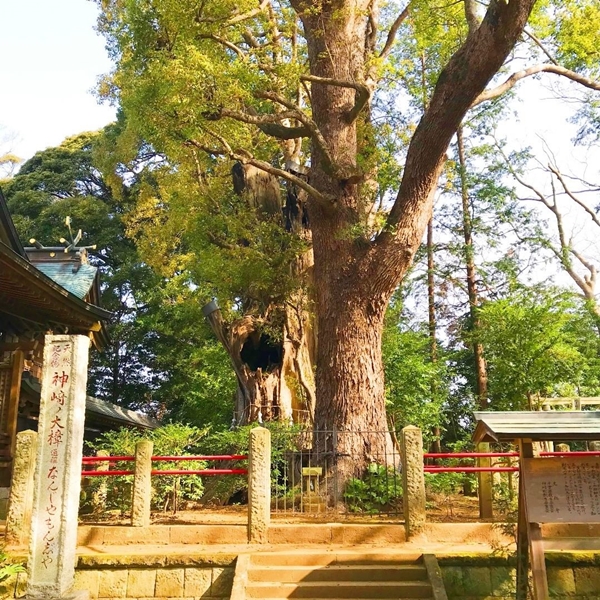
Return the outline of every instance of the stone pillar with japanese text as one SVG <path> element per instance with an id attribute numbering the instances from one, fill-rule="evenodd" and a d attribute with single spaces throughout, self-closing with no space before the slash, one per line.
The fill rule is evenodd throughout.
<path id="1" fill-rule="evenodd" d="M 73 592 L 76 553 L 78 510 L 80 489 L 88 359 L 90 342 L 87 337 L 79 335 L 46 335 L 45 340 L 38 432 L 38 444 L 37 461 L 34 482 L 34 499 L 28 565 L 28 579 L 26 595 L 27 600 L 48 600 L 89 598 L 89 592 Z"/>

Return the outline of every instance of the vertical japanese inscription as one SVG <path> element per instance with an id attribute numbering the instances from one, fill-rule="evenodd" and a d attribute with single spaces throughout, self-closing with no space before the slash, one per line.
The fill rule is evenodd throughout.
<path id="1" fill-rule="evenodd" d="M 600 522 L 600 458 L 596 457 L 567 456 L 563 457 L 526 459 L 524 462 L 528 511 L 528 517 L 531 522 L 547 523 L 552 522 L 566 522 L 570 523 L 585 522 Z"/>
<path id="2" fill-rule="evenodd" d="M 63 485 L 64 479 L 61 470 L 61 466 L 64 462 L 63 457 L 65 451 L 64 442 L 66 419 L 63 410 L 65 403 L 65 399 L 69 397 L 71 383 L 70 378 L 72 355 L 72 345 L 66 342 L 53 344 L 51 349 L 50 362 L 51 375 L 50 380 L 50 401 L 46 418 L 48 428 L 45 437 L 41 442 L 46 445 L 49 450 L 49 461 L 43 465 L 40 492 L 42 501 L 41 506 L 44 512 L 44 533 L 42 538 L 43 544 L 40 555 L 40 562 L 44 569 L 48 569 L 57 559 L 58 548 L 57 539 L 57 533 L 60 521 L 61 496 L 64 492 Z"/>
<path id="3" fill-rule="evenodd" d="M 27 597 L 36 600 L 58 599 L 68 594 L 73 587 L 76 558 L 78 504 L 81 478 L 81 462 L 85 415 L 85 392 L 90 339 L 81 335 L 50 335 L 45 336 L 45 342 L 38 431 L 39 440 L 35 475 L 31 535 L 28 564 Z"/>

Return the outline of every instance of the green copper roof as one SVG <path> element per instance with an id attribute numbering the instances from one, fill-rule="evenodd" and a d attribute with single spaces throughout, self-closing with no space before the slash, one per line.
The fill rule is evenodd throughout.
<path id="1" fill-rule="evenodd" d="M 71 262 L 34 262 L 34 266 L 40 271 L 71 293 L 82 299 L 86 296 L 92 287 L 97 270 L 97 268 L 87 264 L 80 265 L 76 272 L 73 272 L 73 266 L 77 263 Z"/>

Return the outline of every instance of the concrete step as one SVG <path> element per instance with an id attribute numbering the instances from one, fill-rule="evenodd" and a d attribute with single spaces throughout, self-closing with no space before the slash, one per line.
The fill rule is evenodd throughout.
<path id="1" fill-rule="evenodd" d="M 305 549 L 301 551 L 261 552 L 252 554 L 251 566 L 321 566 L 333 564 L 378 565 L 390 565 L 394 566 L 401 565 L 415 565 L 421 562 L 421 553 L 413 552 L 387 553 L 352 551 L 312 552 Z"/>
<path id="2" fill-rule="evenodd" d="M 254 566 L 248 572 L 249 581 L 258 582 L 266 582 L 270 581 L 290 583 L 297 582 L 335 581 L 342 582 L 362 582 L 369 581 L 373 582 L 384 581 L 392 582 L 399 581 L 422 581 L 427 580 L 427 572 L 424 566 L 418 565 L 389 565 L 371 564 L 367 565 L 351 564 L 331 564 L 320 566 L 266 566 L 262 567 Z"/>
<path id="3" fill-rule="evenodd" d="M 246 597 L 259 599 L 286 598 L 302 598 L 314 600 L 316 598 L 338 598 L 367 600 L 376 599 L 421 598 L 432 598 L 432 589 L 430 583 L 425 581 L 373 582 L 345 582 L 333 581 L 331 582 L 305 582 L 289 583 L 267 582 L 249 582 L 246 586 Z"/>

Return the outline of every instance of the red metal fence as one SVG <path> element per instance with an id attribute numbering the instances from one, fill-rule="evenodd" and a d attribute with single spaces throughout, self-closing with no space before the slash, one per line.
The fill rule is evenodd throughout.
<path id="1" fill-rule="evenodd" d="M 248 471 L 246 468 L 240 468 L 226 469 L 213 468 L 209 469 L 152 470 L 150 474 L 162 476 L 199 475 L 204 476 L 227 475 L 247 475 Z M 152 456 L 152 462 L 205 461 L 230 461 L 247 460 L 248 455 L 199 455 L 197 456 Z M 91 464 L 106 463 L 131 462 L 135 461 L 135 456 L 94 456 L 92 457 L 83 457 L 82 462 L 84 467 Z M 87 470 L 83 469 L 81 473 L 82 477 L 109 476 L 119 476 L 134 475 L 134 471 L 130 470 Z"/>
<path id="2" fill-rule="evenodd" d="M 440 465 L 426 465 L 424 467 L 424 473 L 460 472 L 464 473 L 487 472 L 519 472 L 519 466 L 474 466 L 458 465 L 454 466 Z M 516 452 L 457 452 L 453 453 L 424 453 L 424 459 L 458 459 L 499 458 L 518 459 L 520 453 Z M 600 451 L 579 451 L 557 452 L 550 452 L 542 451 L 539 456 L 545 457 L 560 456 L 600 456 Z"/>

